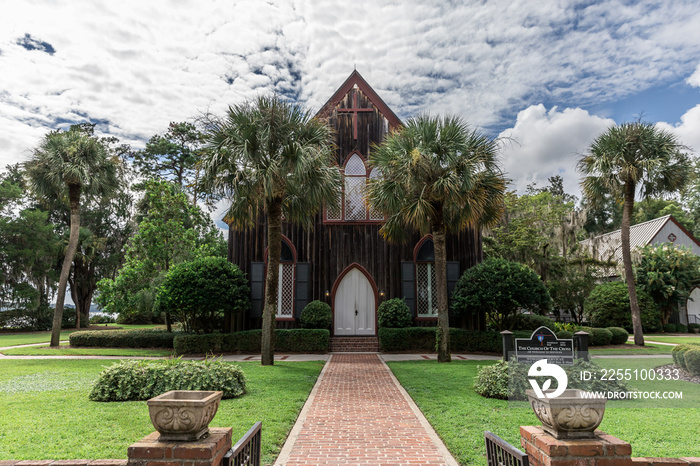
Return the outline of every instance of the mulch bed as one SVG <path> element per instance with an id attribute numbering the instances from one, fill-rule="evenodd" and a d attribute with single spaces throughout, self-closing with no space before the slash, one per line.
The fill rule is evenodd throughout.
<path id="1" fill-rule="evenodd" d="M 691 374 L 679 367 L 673 364 L 670 364 L 662 366 L 656 367 L 655 370 L 661 375 L 668 374 L 663 371 L 670 370 L 672 371 L 677 370 L 679 371 L 679 379 L 685 381 L 700 384 L 700 376 L 695 376 Z"/>

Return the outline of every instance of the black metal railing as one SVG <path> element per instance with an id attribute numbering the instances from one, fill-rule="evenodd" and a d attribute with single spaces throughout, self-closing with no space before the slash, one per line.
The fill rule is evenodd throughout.
<path id="1" fill-rule="evenodd" d="M 529 466 L 529 459 L 527 455 L 515 447 L 491 432 L 485 431 L 485 438 L 487 461 L 488 466 Z"/>
<path id="2" fill-rule="evenodd" d="M 261 463 L 261 422 L 256 422 L 250 430 L 228 451 L 223 460 L 223 466 L 259 466 Z"/>

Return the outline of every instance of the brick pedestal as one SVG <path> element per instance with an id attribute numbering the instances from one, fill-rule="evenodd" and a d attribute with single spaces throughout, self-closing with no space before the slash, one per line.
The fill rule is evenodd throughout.
<path id="1" fill-rule="evenodd" d="M 632 450 L 630 444 L 600 431 L 596 431 L 597 437 L 592 439 L 559 440 L 544 432 L 540 427 L 528 426 L 521 426 L 520 429 L 522 446 L 529 457 L 531 466 L 633 466 L 631 455 Z"/>
<path id="2" fill-rule="evenodd" d="M 596 431 L 596 437 L 592 439 L 568 440 L 559 440 L 543 431 L 540 427 L 526 426 L 520 426 L 522 447 L 528 455 L 531 466 L 700 466 L 700 458 L 685 457 L 681 458 L 631 458 L 632 449 L 630 444 L 599 430 Z"/>
<path id="3" fill-rule="evenodd" d="M 223 457 L 232 446 L 232 428 L 210 428 L 210 434 L 205 438 L 195 442 L 160 442 L 158 431 L 150 434 L 128 448 L 128 466 L 221 466 Z"/>

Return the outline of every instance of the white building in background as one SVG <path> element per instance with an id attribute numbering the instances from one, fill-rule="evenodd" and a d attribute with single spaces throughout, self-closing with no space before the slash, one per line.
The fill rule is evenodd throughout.
<path id="1" fill-rule="evenodd" d="M 696 238 L 671 215 L 659 218 L 638 224 L 630 227 L 630 243 L 633 259 L 638 247 L 668 243 L 678 247 L 683 246 L 688 248 L 696 255 L 700 255 L 700 241 Z M 617 263 L 617 267 L 601 268 L 599 276 L 602 280 L 615 280 L 620 278 L 623 271 L 622 266 L 621 229 L 580 242 L 581 246 L 590 253 L 591 257 L 603 261 L 613 261 Z M 692 323 L 700 323 L 700 288 L 695 288 L 691 294 L 691 300 L 688 300 L 686 306 L 681 306 L 679 314 L 679 323 L 685 324 Z"/>

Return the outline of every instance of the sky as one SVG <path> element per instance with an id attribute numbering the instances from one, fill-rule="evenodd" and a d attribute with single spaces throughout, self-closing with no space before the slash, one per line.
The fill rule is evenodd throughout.
<path id="1" fill-rule="evenodd" d="M 548 176 L 561 175 L 567 192 L 580 195 L 575 163 L 595 137 L 614 124 L 643 118 L 675 133 L 690 149 L 700 151 L 700 4 L 697 0 L 585 1 L 565 0 L 429 1 L 414 0 L 337 2 L 326 0 L 260 1 L 188 1 L 3 0 L 0 18 L 0 167 L 28 159 L 32 149 L 48 131 L 82 122 L 97 123 L 96 132 L 115 136 L 139 149 L 152 135 L 165 132 L 169 122 L 190 120 L 207 111 L 222 114 L 228 106 L 267 92 L 276 92 L 317 111 L 355 68 L 402 120 L 423 113 L 457 114 L 485 133 L 504 139 L 502 165 L 513 189 L 523 192 L 529 183 L 546 186 Z"/>

